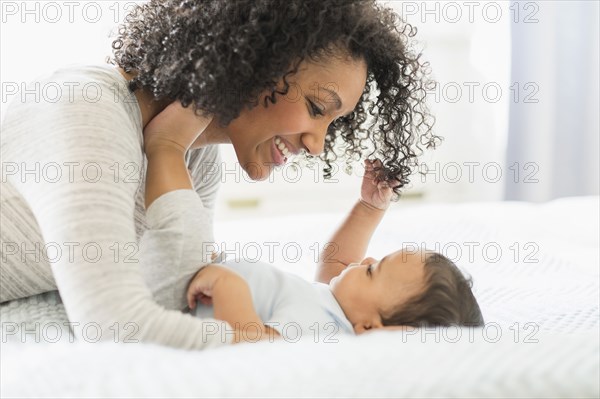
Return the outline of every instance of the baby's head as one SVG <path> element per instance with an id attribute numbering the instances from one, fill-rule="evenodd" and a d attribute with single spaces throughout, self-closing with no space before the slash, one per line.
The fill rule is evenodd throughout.
<path id="1" fill-rule="evenodd" d="M 401 250 L 388 255 L 380 261 L 368 257 L 360 263 L 351 264 L 338 276 L 330 280 L 330 289 L 357 333 L 361 333 L 366 330 L 388 326 L 447 326 L 454 325 L 483 326 L 483 317 L 477 302 L 471 290 L 472 280 L 465 277 L 453 262 L 441 254 L 426 250 L 416 252 Z"/>

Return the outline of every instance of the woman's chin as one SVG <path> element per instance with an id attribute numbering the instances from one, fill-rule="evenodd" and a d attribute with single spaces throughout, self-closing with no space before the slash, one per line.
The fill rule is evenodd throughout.
<path id="1" fill-rule="evenodd" d="M 256 181 L 263 181 L 269 178 L 269 177 L 272 172 L 272 168 L 269 166 L 257 163 L 251 162 L 252 163 L 245 164 L 243 168 L 246 173 L 251 180 Z"/>

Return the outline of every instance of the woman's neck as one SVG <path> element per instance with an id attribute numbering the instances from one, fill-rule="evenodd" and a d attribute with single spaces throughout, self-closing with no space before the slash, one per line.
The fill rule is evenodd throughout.
<path id="1" fill-rule="evenodd" d="M 156 101 L 153 95 L 145 89 L 143 88 L 138 90 L 134 93 L 138 102 L 142 117 L 142 124 L 144 128 L 151 120 L 161 112 L 170 104 L 170 100 L 164 100 Z M 217 123 L 216 119 L 213 119 L 201 136 L 196 141 L 192 147 L 195 148 L 203 147 L 207 145 L 227 143 L 231 143 L 228 135 L 225 129 L 220 128 Z M 132 79 L 135 75 L 134 73 L 128 73 L 118 66 L 118 69 L 122 76 L 128 81 Z"/>
<path id="2" fill-rule="evenodd" d="M 143 89 L 136 90 L 134 94 L 136 97 L 142 117 L 142 124 L 143 128 L 157 115 L 168 106 L 170 102 L 168 100 L 156 101 L 151 93 L 142 88 Z M 133 73 L 128 73 L 119 67 L 117 69 L 126 80 L 129 81 L 136 75 Z"/>

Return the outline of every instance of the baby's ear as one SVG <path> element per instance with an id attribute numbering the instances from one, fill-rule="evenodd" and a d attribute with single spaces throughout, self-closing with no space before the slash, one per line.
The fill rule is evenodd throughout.
<path id="1" fill-rule="evenodd" d="M 369 332 L 371 331 L 370 326 L 365 325 L 361 324 L 357 324 L 354 326 L 354 330 L 357 335 Z"/>
<path id="2" fill-rule="evenodd" d="M 354 328 L 356 334 L 369 333 L 367 332 L 377 331 L 383 328 L 385 328 L 379 321 L 375 321 L 372 323 L 360 323 L 355 325 Z"/>

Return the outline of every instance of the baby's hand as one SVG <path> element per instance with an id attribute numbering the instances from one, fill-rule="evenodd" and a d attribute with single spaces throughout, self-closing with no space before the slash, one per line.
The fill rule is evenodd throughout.
<path id="1" fill-rule="evenodd" d="M 147 156 L 154 151 L 164 148 L 174 148 L 185 153 L 192 145 L 212 121 L 213 117 L 203 117 L 197 116 L 194 112 L 193 104 L 184 108 L 178 100 L 169 105 L 149 122 L 143 130 L 144 140 L 144 150 Z"/>
<path id="2" fill-rule="evenodd" d="M 187 297 L 188 305 L 190 309 L 195 309 L 197 299 L 204 305 L 212 305 L 213 291 L 218 282 L 221 282 L 227 279 L 236 278 L 240 277 L 236 273 L 222 266 L 212 264 L 204 267 L 196 274 L 188 286 Z"/>
<path id="3" fill-rule="evenodd" d="M 388 181 L 383 181 L 375 170 L 375 168 L 383 167 L 381 161 L 377 159 L 373 161 L 369 160 L 365 160 L 365 174 L 363 178 L 361 189 L 361 200 L 368 205 L 381 210 L 386 210 L 388 207 L 393 194 L 393 187 L 396 187 L 400 183 L 395 181 L 392 183 Z"/>

